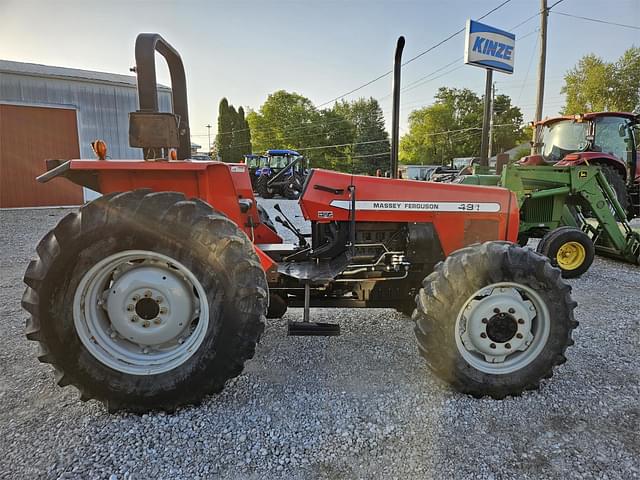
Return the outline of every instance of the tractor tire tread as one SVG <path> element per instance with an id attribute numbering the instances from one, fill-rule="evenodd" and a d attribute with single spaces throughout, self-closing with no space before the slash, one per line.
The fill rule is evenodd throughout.
<path id="1" fill-rule="evenodd" d="M 227 381 L 241 373 L 245 362 L 255 355 L 255 346 L 264 330 L 268 291 L 266 278 L 250 240 L 231 220 L 198 199 L 187 200 L 182 193 L 137 190 L 116 194 L 109 194 L 86 204 L 77 211 L 66 215 L 38 244 L 36 259 L 30 262 L 24 277 L 27 286 L 22 297 L 22 306 L 29 313 L 25 330 L 27 339 L 38 342 L 40 348 L 39 361 L 53 365 L 56 372 L 56 382 L 61 386 L 73 385 L 79 390 L 81 401 L 95 399 L 103 403 L 109 411 L 124 410 L 141 413 L 154 409 L 173 411 L 180 406 L 199 404 L 206 395 L 221 391 Z M 132 402 L 127 396 L 116 395 L 95 378 L 90 381 L 74 364 L 80 360 L 65 353 L 65 339 L 57 337 L 53 325 L 61 321 L 64 312 L 54 311 L 50 304 L 54 284 L 60 281 L 56 274 L 81 253 L 74 247 L 78 239 L 122 223 L 146 231 L 161 230 L 161 234 L 177 244 L 185 241 L 197 251 L 194 255 L 207 255 L 213 272 L 227 272 L 232 298 L 229 302 L 241 304 L 232 327 L 221 327 L 219 347 L 215 353 L 216 363 L 214 374 L 186 388 L 179 378 L 175 379 L 176 388 L 168 392 L 134 392 Z M 194 231 L 183 230 L 162 224 L 163 221 L 180 221 L 179 226 L 194 226 Z M 223 248 L 211 249 L 211 245 L 223 241 Z M 255 296 L 250 301 L 245 301 L 248 294 Z M 227 238 L 228 231 L 233 231 L 234 235 Z M 172 370 L 160 375 L 172 375 Z"/>
<path id="2" fill-rule="evenodd" d="M 479 397 L 487 396 L 497 399 L 519 395 L 524 391 L 539 388 L 540 379 L 552 377 L 554 367 L 563 363 L 566 348 L 574 343 L 570 334 L 577 325 L 572 314 L 575 304 L 570 295 L 571 289 L 562 279 L 559 269 L 552 267 L 546 258 L 530 249 L 507 242 L 488 242 L 478 246 L 465 248 L 453 253 L 424 280 L 423 287 L 418 294 L 414 329 L 419 352 L 425 359 L 429 369 L 441 380 L 457 391 Z M 497 375 L 485 374 L 476 370 L 462 358 L 456 347 L 454 326 L 459 312 L 467 298 L 485 285 L 504 281 L 510 281 L 528 285 L 541 290 L 550 303 L 549 309 L 557 319 L 551 326 L 551 333 L 542 353 L 520 371 L 509 374 L 511 380 L 507 381 Z M 537 361 L 544 354 L 546 358 Z"/>

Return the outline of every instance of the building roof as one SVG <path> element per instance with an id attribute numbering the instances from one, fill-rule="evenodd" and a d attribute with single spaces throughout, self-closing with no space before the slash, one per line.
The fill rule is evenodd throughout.
<path id="1" fill-rule="evenodd" d="M 0 60 L 0 73 L 8 73 L 22 75 L 63 79 L 69 79 L 99 83 L 117 84 L 135 88 L 137 84 L 135 76 L 109 73 L 78 69 L 45 65 L 32 63 L 19 62 L 4 60 Z M 170 87 L 158 84 L 160 90 L 170 91 Z"/>

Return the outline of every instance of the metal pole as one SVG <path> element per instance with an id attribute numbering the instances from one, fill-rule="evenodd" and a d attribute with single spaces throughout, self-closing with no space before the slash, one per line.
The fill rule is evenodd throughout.
<path id="1" fill-rule="evenodd" d="M 398 178 L 398 157 L 399 135 L 399 110 L 401 70 L 402 63 L 401 62 L 403 49 L 405 45 L 405 38 L 401 35 L 397 41 L 394 60 L 392 95 L 393 93 L 392 120 L 391 155 L 390 161 L 391 173 L 391 178 Z"/>
<path id="2" fill-rule="evenodd" d="M 492 69 L 486 69 L 486 80 L 484 102 L 484 109 L 482 133 L 480 161 L 480 166 L 488 167 L 488 150 L 489 130 L 491 102 L 492 82 Z"/>
<path id="3" fill-rule="evenodd" d="M 494 117 L 494 111 L 495 89 L 495 81 L 492 85 L 491 101 L 490 108 L 489 136 L 488 139 L 488 158 L 490 159 L 492 156 L 493 133 Z"/>
<path id="4" fill-rule="evenodd" d="M 208 152 L 207 152 L 210 156 L 211 150 L 211 142 L 210 133 L 211 125 L 209 124 L 207 124 L 206 127 L 208 130 Z"/>
<path id="5" fill-rule="evenodd" d="M 546 63 L 547 29 L 548 10 L 547 5 L 547 0 L 541 0 L 541 7 L 540 15 L 541 19 L 540 28 L 540 52 L 538 68 L 538 77 L 537 94 L 535 115 L 534 122 L 538 122 L 542 119 L 542 115 L 544 96 L 544 90 Z M 535 126 L 534 139 L 531 150 L 531 154 L 536 154 L 537 150 L 538 126 Z"/>

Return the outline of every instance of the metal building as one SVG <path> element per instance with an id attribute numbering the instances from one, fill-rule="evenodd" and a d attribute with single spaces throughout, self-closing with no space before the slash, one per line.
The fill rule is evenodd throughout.
<path id="1" fill-rule="evenodd" d="M 138 109 L 136 79 L 131 76 L 0 60 L 0 207 L 21 207 L 80 204 L 93 196 L 91 192 L 66 182 L 37 183 L 33 178 L 44 171 L 44 159 L 94 158 L 90 143 L 96 139 L 104 139 L 108 146 L 108 158 L 142 159 L 142 151 L 128 146 L 128 113 Z M 159 86 L 159 106 L 161 111 L 171 111 L 171 89 L 165 86 Z"/>

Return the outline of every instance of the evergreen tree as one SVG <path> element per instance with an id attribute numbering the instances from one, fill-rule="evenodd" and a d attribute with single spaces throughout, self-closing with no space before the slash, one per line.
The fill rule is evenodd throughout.
<path id="1" fill-rule="evenodd" d="M 252 153 L 251 138 L 250 132 L 243 107 L 241 105 L 238 109 L 236 118 L 234 124 L 234 131 L 233 135 L 234 139 L 234 143 L 237 148 L 237 152 L 240 158 L 247 154 Z"/>
<path id="2" fill-rule="evenodd" d="M 231 155 L 231 146 L 233 139 L 232 133 L 233 127 L 233 121 L 228 102 L 226 98 L 222 98 L 219 105 L 218 120 L 218 132 L 215 144 L 218 156 L 221 161 L 226 162 L 230 161 Z"/>
<path id="3" fill-rule="evenodd" d="M 227 162 L 239 162 L 241 158 L 241 154 L 239 152 L 241 141 L 238 137 L 238 113 L 233 105 L 229 104 L 229 116 L 231 120 L 231 130 L 232 134 L 230 135 L 232 138 L 228 159 L 224 160 Z"/>

